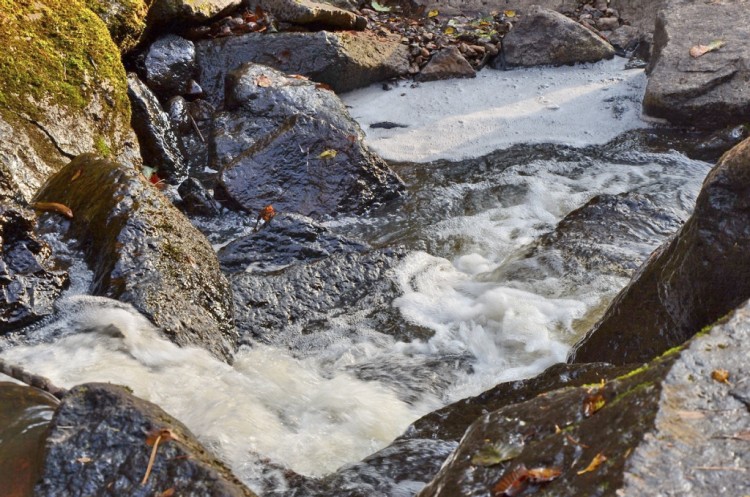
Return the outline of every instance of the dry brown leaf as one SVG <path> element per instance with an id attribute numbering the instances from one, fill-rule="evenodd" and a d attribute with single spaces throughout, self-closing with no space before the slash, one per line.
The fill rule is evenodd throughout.
<path id="1" fill-rule="evenodd" d="M 511 497 L 517 495 L 524 490 L 527 484 L 528 476 L 528 469 L 522 464 L 507 472 L 506 472 L 500 480 L 493 486 L 492 491 L 493 497 L 502 497 L 500 496 Z"/>
<path id="2" fill-rule="evenodd" d="M 592 460 L 586 468 L 582 470 L 577 472 L 578 476 L 586 473 L 595 471 L 601 464 L 607 460 L 607 457 L 602 454 L 603 453 L 598 453 Z"/>
<path id="3" fill-rule="evenodd" d="M 77 462 L 84 464 L 88 463 L 92 461 L 92 459 L 88 457 L 81 457 L 76 459 Z"/>
<path id="4" fill-rule="evenodd" d="M 159 497 L 171 497 L 175 495 L 175 489 L 172 487 L 165 490 L 159 494 Z"/>
<path id="5" fill-rule="evenodd" d="M 74 174 L 71 179 L 70 181 L 73 182 L 77 180 L 81 175 L 82 173 L 82 169 L 78 169 Z"/>
<path id="6" fill-rule="evenodd" d="M 64 216 L 69 219 L 73 219 L 73 214 L 72 210 L 68 207 L 60 203 L 54 202 L 36 202 L 31 205 L 36 210 L 46 212 L 55 212 Z"/>
<path id="7" fill-rule="evenodd" d="M 255 78 L 255 84 L 260 87 L 269 87 L 273 84 L 272 83 L 271 79 L 266 75 L 265 74 L 261 74 Z"/>
<path id="8" fill-rule="evenodd" d="M 697 45 L 690 48 L 689 53 L 693 58 L 698 58 L 705 54 L 719 49 L 724 46 L 726 42 L 722 40 L 714 40 L 707 45 Z"/>
<path id="9" fill-rule="evenodd" d="M 718 382 L 729 384 L 729 380 L 730 372 L 724 369 L 717 369 L 712 371 L 711 375 L 712 379 Z"/>
<path id="10" fill-rule="evenodd" d="M 607 404 L 602 394 L 598 393 L 596 394 L 587 396 L 583 402 L 583 413 L 585 417 L 589 417 L 595 413 Z"/>
<path id="11" fill-rule="evenodd" d="M 541 468 L 537 468 L 529 469 L 527 472 L 528 479 L 533 483 L 543 483 L 551 481 L 559 477 L 562 473 L 561 469 L 555 468 L 539 467 Z"/>

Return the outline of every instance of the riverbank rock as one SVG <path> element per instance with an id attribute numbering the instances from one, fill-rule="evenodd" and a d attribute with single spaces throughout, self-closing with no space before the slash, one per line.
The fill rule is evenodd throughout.
<path id="1" fill-rule="evenodd" d="M 745 0 L 730 0 L 714 3 L 693 2 L 688 0 L 669 0 L 659 14 L 654 35 L 653 55 L 648 69 L 649 80 L 643 102 L 644 113 L 650 116 L 666 119 L 672 123 L 707 128 L 714 128 L 750 122 L 750 95 L 747 91 L 747 85 L 750 78 L 750 48 L 747 43 L 750 33 L 750 10 Z M 691 56 L 691 48 L 700 46 L 712 46 L 716 49 L 699 56 Z"/>
<path id="2" fill-rule="evenodd" d="M 94 277 L 91 293 L 130 303 L 164 331 L 168 338 L 179 345 L 195 345 L 205 348 L 221 359 L 229 359 L 233 351 L 234 333 L 231 293 L 228 283 L 220 271 L 214 251 L 207 241 L 165 197 L 134 169 L 88 155 L 82 155 L 75 159 L 47 182 L 37 196 L 37 201 L 62 203 L 73 211 L 67 233 L 81 242 Z"/>
<path id="3" fill-rule="evenodd" d="M 179 25 L 183 29 L 190 26 L 208 22 L 228 13 L 242 5 L 242 0 L 154 0 L 150 6 L 147 18 L 147 34 L 155 34 L 161 32 L 162 28 Z"/>
<path id="4" fill-rule="evenodd" d="M 743 468 L 750 464 L 750 455 L 740 438 L 750 427 L 747 353 L 750 340 L 750 307 L 746 304 L 724 323 L 716 325 L 706 334 L 695 338 L 682 349 L 673 350 L 645 366 L 607 382 L 549 391 L 532 399 L 485 414 L 471 425 L 456 450 L 447 460 L 436 477 L 419 493 L 418 497 L 508 495 L 512 491 L 538 495 L 688 495 L 702 497 L 714 496 L 719 487 L 732 494 L 742 493 L 747 485 L 744 471 L 726 468 Z"/>
<path id="5" fill-rule="evenodd" d="M 457 47 L 448 47 L 435 54 L 415 78 L 421 81 L 430 81 L 454 78 L 471 78 L 476 77 L 476 72 L 462 55 Z"/>
<path id="6" fill-rule="evenodd" d="M 144 64 L 146 81 L 151 89 L 165 101 L 174 96 L 194 93 L 195 80 L 200 72 L 197 65 L 195 47 L 193 42 L 176 35 L 167 35 L 156 40 L 149 48 L 144 60 Z"/>
<path id="7" fill-rule="evenodd" d="M 299 25 L 311 25 L 331 29 L 354 30 L 364 30 L 367 25 L 367 20 L 363 17 L 329 3 L 319 2 L 312 0 L 259 0 L 254 2 L 248 2 L 250 6 L 257 4 L 274 15 L 277 20 Z"/>
<path id="8" fill-rule="evenodd" d="M 369 32 L 331 32 L 322 31 L 311 33 L 280 33 L 272 34 L 252 33 L 239 36 L 196 41 L 197 58 L 201 72 L 200 84 L 212 103 L 217 104 L 223 102 L 224 76 L 248 61 L 269 66 L 289 74 L 301 74 L 319 83 L 327 84 L 336 92 L 346 92 L 372 83 L 408 74 L 408 48 L 400 43 L 400 36 L 381 37 Z"/>
<path id="9" fill-rule="evenodd" d="M 44 446 L 45 455 L 41 478 L 33 490 L 39 497 L 65 495 L 72 497 L 91 495 L 119 496 L 124 495 L 143 497 L 157 495 L 236 497 L 255 497 L 254 493 L 241 484 L 231 472 L 201 445 L 186 427 L 157 406 L 134 396 L 124 387 L 108 384 L 91 383 L 74 387 L 64 398 L 52 420 Z M 155 452 L 153 467 L 145 479 L 151 452 Z M 158 448 L 154 443 L 160 434 Z"/>
<path id="10" fill-rule="evenodd" d="M 611 45 L 588 29 L 563 15 L 553 11 L 533 6 L 515 25 L 503 40 L 503 55 L 506 66 L 566 65 L 585 62 L 593 62 L 614 57 L 614 50 Z"/>
<path id="11" fill-rule="evenodd" d="M 363 133 L 336 95 L 306 80 L 287 76 L 270 68 L 255 64 L 245 64 L 227 78 L 226 111 L 216 115 L 213 134 L 214 168 L 220 169 L 219 184 L 222 196 L 254 214 L 270 204 L 279 212 L 293 212 L 315 217 L 342 213 L 361 213 L 373 206 L 399 196 L 403 188 L 402 182 L 384 161 L 368 150 L 362 142 Z"/>
<path id="12" fill-rule="evenodd" d="M 0 200 L 0 322 L 1 334 L 26 325 L 52 313 L 54 302 L 70 282 L 66 271 L 54 267 L 50 247 L 36 236 L 35 231 L 36 217 L 33 211 L 7 201 Z"/>
<path id="13" fill-rule="evenodd" d="M 86 5 L 101 18 L 107 27 L 113 40 L 123 54 L 128 52 L 137 45 L 146 27 L 145 20 L 149 9 L 144 0 L 86 0 Z"/>
<path id="14" fill-rule="evenodd" d="M 28 201 L 44 180 L 78 154 L 95 151 L 131 164 L 137 163 L 137 143 L 130 126 L 130 113 L 125 72 L 120 60 L 120 53 L 101 19 L 89 9 L 82 0 L 47 0 L 36 2 L 0 0 L 0 12 L 4 13 L 0 32 L 0 110 L 0 171 L 9 192 L 2 195 L 21 197 Z"/>
<path id="15" fill-rule="evenodd" d="M 750 244 L 750 212 L 747 207 L 750 194 L 750 139 L 747 139 L 724 155 L 705 180 L 692 215 L 675 236 L 656 250 L 610 305 L 604 316 L 575 348 L 570 360 L 576 362 L 603 361 L 619 364 L 647 361 L 670 348 L 676 346 L 750 297 L 750 261 L 744 248 Z"/>
<path id="16" fill-rule="evenodd" d="M 151 91 L 134 73 L 129 73 L 128 78 L 128 95 L 131 101 L 132 115 L 131 124 L 138 138 L 141 156 L 145 165 L 156 170 L 159 177 L 173 183 L 179 183 L 187 174 L 187 165 L 178 138 L 173 129 L 169 118 L 162 108 L 157 98 Z"/>

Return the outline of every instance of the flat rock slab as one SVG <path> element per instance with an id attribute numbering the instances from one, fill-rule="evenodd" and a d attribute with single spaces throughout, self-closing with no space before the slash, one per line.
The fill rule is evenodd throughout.
<path id="1" fill-rule="evenodd" d="M 228 282 L 221 273 L 214 251 L 203 235 L 152 185 L 135 169 L 83 154 L 66 166 L 46 183 L 37 195 L 38 202 L 54 202 L 63 204 L 72 210 L 73 217 L 67 233 L 82 242 L 87 261 L 94 272 L 91 294 L 117 299 L 131 304 L 165 332 L 169 339 L 180 345 L 193 345 L 205 348 L 220 358 L 227 359 L 231 356 L 234 332 L 231 293 Z"/>
<path id="2" fill-rule="evenodd" d="M 241 484 L 231 472 L 202 446 L 186 427 L 157 406 L 134 396 L 123 387 L 109 384 L 90 383 L 73 388 L 65 397 L 54 415 L 44 446 L 45 454 L 41 477 L 34 490 L 35 496 L 60 496 L 81 497 L 91 495 L 149 497 L 156 495 L 173 495 L 197 497 L 255 497 L 254 493 Z M 160 433 L 164 434 L 156 450 L 152 469 L 147 479 L 143 482 L 156 437 Z"/>
<path id="3" fill-rule="evenodd" d="M 628 284 L 611 303 L 604 316 L 575 348 L 570 360 L 577 362 L 604 361 L 616 364 L 644 362 L 681 343 L 750 297 L 750 260 L 746 248 L 750 243 L 750 215 L 747 207 L 750 196 L 750 138 L 726 153 L 705 179 L 694 212 L 676 235 L 653 253 Z"/>
<path id="4" fill-rule="evenodd" d="M 350 29 L 364 30 L 368 21 L 363 17 L 333 5 L 312 0 L 264 0 L 259 2 L 263 8 L 269 11 L 280 21 L 302 25 L 312 24 L 335 29 Z"/>
<path id="5" fill-rule="evenodd" d="M 715 496 L 718 489 L 729 494 L 742 495 L 748 486 L 745 470 L 750 462 L 750 454 L 740 437 L 750 429 L 746 382 L 750 369 L 747 359 L 750 336 L 750 307 L 746 304 L 723 324 L 716 325 L 706 334 L 638 369 L 607 382 L 549 391 L 532 399 L 485 414 L 473 423 L 434 479 L 419 493 L 419 497 L 438 496 L 539 495 L 544 496 L 577 495 L 614 495 L 623 496 L 668 495 Z M 722 381 L 722 374 L 728 375 L 728 382 Z M 535 477 L 528 470 L 539 470 Z"/>
<path id="6" fill-rule="evenodd" d="M 664 6 L 657 18 L 652 59 L 649 68 L 649 80 L 643 102 L 644 113 L 650 116 L 666 119 L 672 123 L 707 128 L 714 128 L 750 122 L 750 93 L 747 88 L 750 83 L 750 3 L 746 0 L 724 0 L 716 2 L 695 2 L 688 0 L 669 0 Z M 706 46 L 716 41 L 725 43 L 722 47 L 698 57 L 691 57 L 690 52 L 692 47 L 702 45 Z"/>
<path id="7" fill-rule="evenodd" d="M 505 63 L 509 66 L 527 66 L 550 65 L 556 66 L 587 62 L 593 62 L 614 57 L 614 49 L 610 44 L 582 25 L 557 12 L 539 7 L 532 7 L 516 23 L 513 28 L 503 39 L 503 55 Z"/>
<path id="8" fill-rule="evenodd" d="M 247 61 L 266 65 L 290 74 L 301 74 L 317 82 L 328 84 L 335 92 L 344 92 L 390 78 L 408 74 L 408 48 L 400 42 L 400 37 L 379 37 L 371 33 L 347 32 L 329 32 L 321 31 L 313 33 L 288 33 L 266 34 L 252 33 L 240 36 L 198 41 L 196 45 L 197 58 L 201 69 L 200 85 L 213 103 L 220 103 L 223 99 L 225 75 Z"/>

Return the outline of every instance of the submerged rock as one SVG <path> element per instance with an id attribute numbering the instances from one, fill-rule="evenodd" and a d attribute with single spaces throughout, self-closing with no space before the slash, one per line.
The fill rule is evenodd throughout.
<path id="1" fill-rule="evenodd" d="M 586 62 L 593 62 L 614 57 L 614 48 L 587 28 L 556 12 L 532 6 L 503 39 L 503 55 L 505 63 L 509 66 L 565 65 Z"/>
<path id="2" fill-rule="evenodd" d="M 36 219 L 32 211 L 6 201 L 0 201 L 0 324 L 1 334 L 26 325 L 52 313 L 54 302 L 70 282 L 67 272 L 54 267 L 50 247 L 36 236 L 34 231 Z"/>
<path id="3" fill-rule="evenodd" d="M 669 495 L 714 496 L 719 488 L 731 494 L 741 493 L 746 486 L 745 472 L 725 468 L 743 468 L 750 464 L 750 453 L 733 437 L 750 429 L 746 380 L 750 369 L 746 360 L 750 338 L 750 307 L 746 304 L 724 324 L 716 325 L 705 335 L 693 339 L 684 349 L 672 351 L 641 368 L 604 383 L 549 391 L 532 399 L 485 414 L 471 425 L 456 450 L 447 460 L 437 475 L 417 496 L 467 496 L 508 495 L 505 489 L 548 496 L 571 495 Z M 721 381 L 724 374 L 729 376 L 728 382 Z"/>
<path id="4" fill-rule="evenodd" d="M 246 64 L 230 75 L 227 87 L 227 111 L 217 114 L 213 136 L 214 168 L 220 168 L 219 185 L 224 198 L 254 214 L 270 203 L 278 212 L 294 212 L 309 216 L 334 215 L 341 212 L 360 212 L 400 195 L 404 185 L 382 159 L 369 151 L 362 142 L 363 133 L 334 93 L 318 88 L 312 82 L 287 76 L 270 68 L 254 64 Z"/>
<path id="5" fill-rule="evenodd" d="M 132 111 L 131 123 L 138 137 L 142 157 L 145 165 L 157 170 L 159 177 L 168 180 L 173 183 L 178 182 L 187 175 L 186 163 L 177 137 L 172 128 L 169 118 L 162 108 L 157 98 L 146 85 L 142 83 L 134 73 L 129 73 L 128 78 L 128 94 L 131 101 Z"/>
<path id="6" fill-rule="evenodd" d="M 248 61 L 266 65 L 290 74 L 299 74 L 308 77 L 314 81 L 327 84 L 336 92 L 345 92 L 380 81 L 406 74 L 408 70 L 408 48 L 400 43 L 400 37 L 379 37 L 372 33 L 342 32 L 329 32 L 322 31 L 311 33 L 282 33 L 272 34 L 252 33 L 239 36 L 204 40 L 196 43 L 197 58 L 201 72 L 200 84 L 212 102 L 216 104 L 223 102 L 224 76 Z"/>
<path id="7" fill-rule="evenodd" d="M 575 362 L 604 361 L 620 364 L 646 361 L 672 347 L 679 345 L 702 328 L 725 314 L 750 296 L 750 261 L 744 248 L 750 244 L 750 211 L 747 206 L 750 195 L 750 142 L 749 138 L 725 154 L 707 176 L 697 200 L 694 213 L 674 237 L 655 251 L 608 308 L 604 316 L 575 348 L 570 360 Z"/>
<path id="8" fill-rule="evenodd" d="M 177 209 L 136 171 L 127 167 L 89 155 L 82 155 L 75 159 L 47 182 L 37 196 L 37 201 L 62 203 L 71 209 L 73 214 L 68 233 L 81 242 L 95 277 L 91 290 L 94 295 L 106 296 L 130 303 L 164 331 L 169 339 L 180 345 L 195 345 L 205 348 L 218 357 L 228 359 L 233 352 L 234 334 L 231 292 L 227 281 L 221 273 L 214 251 L 208 242 Z"/>
<path id="9" fill-rule="evenodd" d="M 73 388 L 65 397 L 54 416 L 44 446 L 45 454 L 41 477 L 34 489 L 34 495 L 42 497 L 64 495 L 72 497 L 92 495 L 114 496 L 129 495 L 134 496 L 173 495 L 201 497 L 209 495 L 219 497 L 254 497 L 254 493 L 241 484 L 232 473 L 200 444 L 192 433 L 181 423 L 155 405 L 134 396 L 124 387 L 108 384 L 90 383 Z M 152 451 L 155 455 L 151 471 L 147 476 L 147 469 Z M 161 433 L 157 448 L 154 442 Z"/>
<path id="10" fill-rule="evenodd" d="M 716 3 L 695 2 L 688 0 L 669 0 L 658 14 L 654 39 L 653 55 L 649 67 L 649 80 L 643 102 L 644 114 L 665 119 L 673 123 L 706 128 L 712 128 L 747 123 L 750 119 L 750 95 L 747 91 L 747 83 L 750 78 L 750 48 L 747 43 L 750 33 L 750 10 L 744 0 L 729 0 Z M 720 48 L 696 57 L 690 55 L 692 47 L 713 45 Z"/>

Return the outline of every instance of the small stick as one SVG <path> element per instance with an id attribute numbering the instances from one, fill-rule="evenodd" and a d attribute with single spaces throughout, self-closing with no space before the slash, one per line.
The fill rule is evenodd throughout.
<path id="1" fill-rule="evenodd" d="M 188 112 L 188 116 L 190 119 L 194 128 L 198 135 L 202 143 L 206 143 L 205 139 L 192 115 Z"/>
<path id="2" fill-rule="evenodd" d="M 145 485 L 150 475 L 155 459 L 159 443 L 161 439 L 161 435 L 158 435 L 155 441 L 148 463 L 145 475 L 141 483 L 142 486 Z"/>

